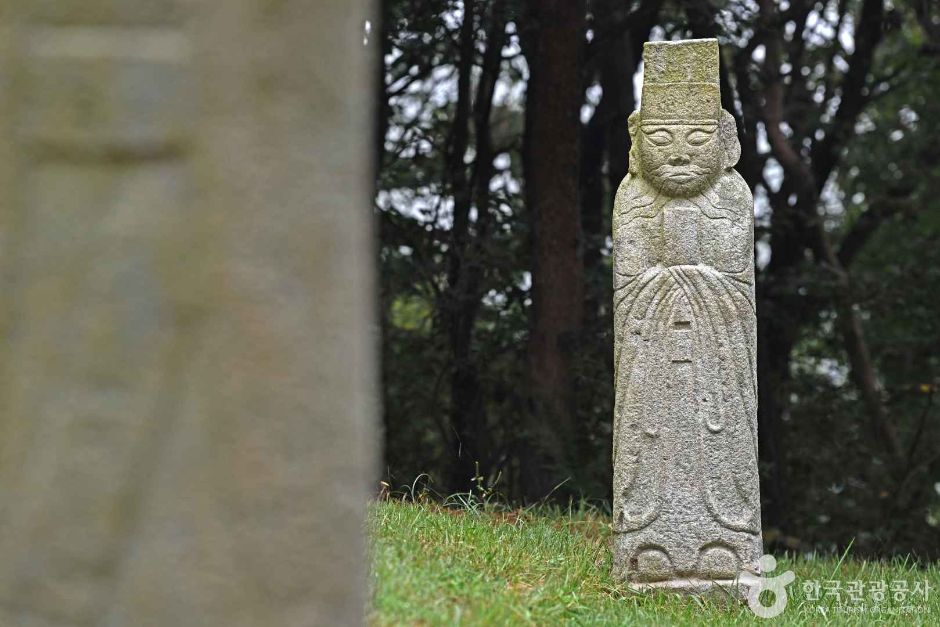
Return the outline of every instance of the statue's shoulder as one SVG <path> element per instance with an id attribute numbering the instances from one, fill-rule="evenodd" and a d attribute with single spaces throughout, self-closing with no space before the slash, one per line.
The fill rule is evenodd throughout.
<path id="1" fill-rule="evenodd" d="M 742 206 L 752 207 L 753 203 L 753 197 L 749 188 L 745 180 L 736 170 L 729 168 L 720 175 L 716 185 L 718 195 L 727 202 L 730 201 L 736 206 L 744 207 Z"/>
<path id="2" fill-rule="evenodd" d="M 643 178 L 628 173 L 618 188 L 615 200 L 614 211 L 614 223 L 615 229 L 619 226 L 624 226 L 636 218 L 645 216 L 653 205 L 658 193 Z"/>
<path id="3" fill-rule="evenodd" d="M 710 188 L 702 195 L 706 202 L 700 205 L 704 212 L 711 218 L 727 218 L 732 220 L 753 219 L 753 197 L 747 184 L 741 175 L 732 169 L 727 169 L 720 175 Z"/>
<path id="4" fill-rule="evenodd" d="M 642 177 L 629 173 L 622 179 L 617 191 L 617 198 L 626 200 L 644 196 L 650 196 L 651 198 L 655 196 L 655 191 Z"/>

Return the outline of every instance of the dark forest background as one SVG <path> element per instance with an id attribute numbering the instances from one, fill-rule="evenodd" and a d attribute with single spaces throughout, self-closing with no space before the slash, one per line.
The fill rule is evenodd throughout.
<path id="1" fill-rule="evenodd" d="M 659 0 L 382 0 L 382 21 L 367 35 L 381 41 L 382 69 L 378 76 L 377 211 L 380 222 L 385 479 L 394 489 L 417 481 L 440 494 L 476 490 L 518 503 L 581 498 L 604 504 L 609 498 L 613 390 L 610 220 L 613 195 L 628 166 L 627 115 L 636 108 L 642 44 L 649 39 L 719 38 L 723 106 L 736 117 L 743 152 L 737 169 L 755 193 L 758 320 L 759 429 L 765 538 L 772 549 L 843 550 L 870 555 L 913 552 L 923 558 L 940 556 L 940 363 L 940 1 L 885 0 L 664 2 Z"/>

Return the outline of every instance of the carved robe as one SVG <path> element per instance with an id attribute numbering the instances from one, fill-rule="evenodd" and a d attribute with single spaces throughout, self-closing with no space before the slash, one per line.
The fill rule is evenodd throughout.
<path id="1" fill-rule="evenodd" d="M 620 573 L 636 581 L 653 581 L 681 576 L 734 578 L 736 569 L 751 568 L 760 555 L 760 510 L 757 472 L 755 316 L 752 200 L 744 180 L 733 170 L 727 167 L 703 193 L 686 198 L 665 197 L 637 175 L 628 175 L 618 191 L 614 212 L 614 301 L 616 382 L 614 464 L 614 526 L 617 536 Z"/>

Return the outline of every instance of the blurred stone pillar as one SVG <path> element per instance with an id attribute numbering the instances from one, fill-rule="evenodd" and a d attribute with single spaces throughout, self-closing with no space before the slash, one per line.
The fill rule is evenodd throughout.
<path id="1" fill-rule="evenodd" d="M 357 624 L 363 620 L 365 585 L 363 521 L 375 454 L 374 248 L 371 221 L 371 47 L 362 46 L 369 0 L 14 0 L 0 9 L 0 478 L 0 624 L 22 627 L 97 626 L 288 626 Z"/>

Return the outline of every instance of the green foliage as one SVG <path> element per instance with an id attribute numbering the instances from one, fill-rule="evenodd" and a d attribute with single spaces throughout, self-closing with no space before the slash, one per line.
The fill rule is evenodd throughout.
<path id="1" fill-rule="evenodd" d="M 856 46 L 854 31 L 866 1 L 770 4 L 779 23 L 761 24 L 760 3 L 731 0 L 708 3 L 602 2 L 590 1 L 592 37 L 585 72 L 585 136 L 602 114 L 611 117 L 604 132 L 625 131 L 627 116 L 598 105 L 599 69 L 630 47 L 603 41 L 625 23 L 626 11 L 655 6 L 653 38 L 719 37 L 729 85 L 737 91 L 743 145 L 755 147 L 738 166 L 757 196 L 759 325 L 786 334 L 781 379 L 763 378 L 760 385 L 780 399 L 776 453 L 762 440 L 760 454 L 766 513 L 771 478 L 782 478 L 779 518 L 768 522 L 767 537 L 783 548 L 838 551 L 853 541 L 859 555 L 917 554 L 924 558 L 940 556 L 940 413 L 935 396 L 940 384 L 940 106 L 940 71 L 930 3 L 884 2 L 878 44 L 856 100 L 862 111 L 848 127 L 822 194 L 805 206 L 792 177 L 784 177 L 775 153 L 767 145 L 762 101 L 769 77 L 765 63 L 767 33 L 782 33 L 780 74 L 787 138 L 799 158 L 810 163 L 815 148 L 834 132 Z M 479 372 L 479 401 L 491 459 L 480 480 L 509 498 L 519 497 L 519 477 L 535 435 L 527 432 L 532 405 L 528 390 L 532 222 L 524 194 L 523 145 L 528 69 L 522 51 L 531 22 L 517 1 L 508 2 L 507 38 L 490 122 L 495 166 L 486 207 L 473 204 L 467 237 L 480 245 L 471 256 L 456 255 L 453 229 L 454 193 L 446 172 L 454 131 L 461 22 L 465 3 L 457 0 L 384 0 L 385 76 L 380 117 L 384 120 L 376 209 L 379 220 L 386 479 L 395 485 L 427 472 L 436 488 L 451 492 L 448 474 L 460 445 L 454 430 L 451 380 L 456 369 L 447 315 L 454 307 L 449 282 L 455 263 L 482 268 L 468 358 Z M 560 487 L 552 496 L 609 499 L 611 418 L 613 399 L 610 253 L 606 241 L 614 186 L 605 177 L 625 164 L 605 162 L 606 153 L 580 175 L 601 179 L 603 214 L 584 235 L 586 287 L 585 323 L 580 336 L 570 338 L 578 430 L 575 467 L 555 470 Z M 836 248 L 854 249 L 845 264 L 886 409 L 907 456 L 900 469 L 892 469 L 853 377 L 833 296 L 839 288 L 836 273 L 820 260 L 811 240 L 817 214 Z M 492 0 L 479 1 L 475 20 L 472 86 L 478 82 Z M 472 178 L 477 127 L 471 122 L 464 163 Z M 757 354 L 766 360 L 779 347 L 762 341 Z M 483 214 L 492 220 L 484 233 L 478 223 Z M 616 9 L 610 21 L 598 17 L 612 6 Z M 762 439 L 773 430 L 761 423 Z"/>
<path id="2" fill-rule="evenodd" d="M 896 425 L 910 455 L 900 480 L 890 474 L 881 441 L 871 432 L 864 404 L 851 380 L 833 309 L 824 306 L 815 324 L 806 327 L 795 350 L 794 378 L 785 431 L 790 463 L 792 519 L 799 522 L 801 544 L 834 549 L 845 545 L 848 537 L 855 535 L 855 549 L 865 554 L 890 554 L 914 551 L 926 556 L 940 554 L 940 454 L 940 421 L 934 399 L 940 380 L 940 322 L 937 317 L 940 288 L 940 194 L 940 99 L 940 61 L 926 57 L 917 46 L 920 30 L 907 25 L 885 44 L 879 71 L 893 80 L 879 83 L 881 91 L 860 118 L 827 205 L 829 228 L 840 234 L 848 233 L 880 211 L 886 215 L 851 265 L 853 293 L 879 374 L 890 419 Z M 825 272 L 807 273 L 806 291 L 819 297 L 832 288 Z"/>
<path id="3" fill-rule="evenodd" d="M 449 355 L 449 331 L 445 315 L 452 304 L 448 281 L 454 263 L 453 204 L 443 168 L 451 138 L 455 103 L 454 80 L 461 10 L 458 2 L 423 3 L 417 12 L 406 2 L 391 2 L 387 45 L 393 52 L 386 59 L 390 130 L 385 141 L 377 202 L 381 237 L 381 289 L 383 312 L 384 399 L 388 477 L 395 482 L 429 471 L 439 483 L 444 481 L 453 456 L 455 434 L 447 418 L 452 407 L 450 383 L 454 365 Z M 529 316 L 529 219 L 522 200 L 521 141 L 523 102 L 518 91 L 524 69 L 518 57 L 518 37 L 512 36 L 502 63 L 502 82 L 491 119 L 495 158 L 489 206 L 472 208 L 476 217 L 486 211 L 492 222 L 485 237 L 479 236 L 477 219 L 472 217 L 468 237 L 480 240 L 479 259 L 460 258 L 458 262 L 483 264 L 481 297 L 473 325 L 472 360 L 480 366 L 481 400 L 496 463 L 488 469 L 487 482 L 519 472 L 516 450 L 526 438 L 515 418 L 525 411 L 526 352 Z M 477 36 L 481 41 L 487 23 L 480 17 Z"/>

